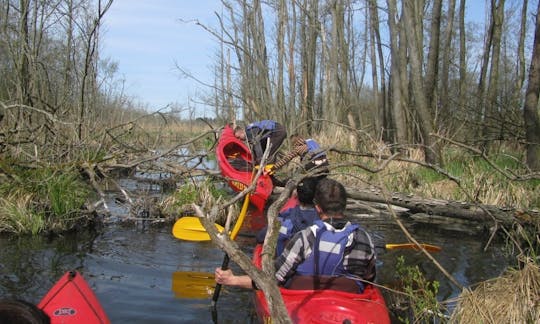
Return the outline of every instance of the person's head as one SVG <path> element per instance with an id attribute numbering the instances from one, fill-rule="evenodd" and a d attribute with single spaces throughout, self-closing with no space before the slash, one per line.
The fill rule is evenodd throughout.
<path id="1" fill-rule="evenodd" d="M 39 324 L 50 323 L 50 319 L 49 316 L 35 305 L 28 302 L 22 300 L 8 299 L 2 299 L 0 302 L 0 323 L 9 323 L 32 324 Z"/>
<path id="2" fill-rule="evenodd" d="M 347 196 L 346 191 L 343 185 L 337 181 L 329 178 L 324 178 L 319 180 L 315 191 L 314 202 L 318 208 L 321 215 L 342 217 L 346 207 Z"/>
<path id="3" fill-rule="evenodd" d="M 234 130 L 234 136 L 239 139 L 241 140 L 245 140 L 246 138 L 246 132 L 244 128 L 240 126 L 236 126 Z"/>
<path id="4" fill-rule="evenodd" d="M 304 178 L 297 186 L 296 190 L 298 199 L 301 205 L 313 205 L 314 196 L 317 183 L 317 179 L 313 178 Z"/>

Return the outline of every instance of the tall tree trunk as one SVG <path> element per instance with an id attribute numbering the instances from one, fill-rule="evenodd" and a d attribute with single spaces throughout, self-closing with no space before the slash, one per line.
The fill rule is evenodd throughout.
<path id="1" fill-rule="evenodd" d="M 493 14 L 495 6 L 495 0 L 491 0 L 491 12 L 489 25 L 485 41 L 483 56 L 478 85 L 477 90 L 477 102 L 476 107 L 480 110 L 473 113 L 477 116 L 476 121 L 477 119 L 479 125 L 485 125 L 487 122 L 487 115 L 488 113 L 486 96 L 487 72 L 489 67 L 490 55 L 492 46 L 494 25 L 495 24 Z M 486 128 L 484 127 L 475 128 L 481 132 L 475 137 L 477 138 L 481 138 L 485 136 Z"/>
<path id="2" fill-rule="evenodd" d="M 494 129 L 499 126 L 503 127 L 503 125 L 496 122 L 501 119 L 497 117 L 500 115 L 499 85 L 500 79 L 499 71 L 503 21 L 504 23 L 504 0 L 500 0 L 492 11 L 493 13 L 492 48 L 490 69 L 486 102 L 486 115 L 487 119 L 484 124 L 484 148 L 488 148 L 493 139 L 495 139 Z"/>
<path id="3" fill-rule="evenodd" d="M 402 52 L 407 50 L 403 47 L 399 47 L 398 40 L 400 37 L 400 27 L 396 21 L 397 17 L 397 13 L 396 0 L 387 0 L 388 10 L 388 19 L 390 38 L 391 61 L 390 82 L 391 106 L 391 114 L 393 123 L 385 126 L 390 127 L 393 125 L 395 137 L 394 140 L 399 146 L 404 145 L 407 141 L 406 121 L 404 108 L 407 104 L 404 100 L 402 91 L 406 86 L 402 84 L 401 67 L 407 63 L 401 61 L 402 57 Z"/>
<path id="4" fill-rule="evenodd" d="M 466 111 L 467 99 L 467 74 L 466 47 L 466 37 L 465 18 L 465 14 L 466 0 L 460 0 L 459 17 L 459 77 L 459 92 L 458 96 L 459 104 L 459 109 Z"/>
<path id="5" fill-rule="evenodd" d="M 255 101 L 258 108 L 258 119 L 265 117 L 270 111 L 270 117 L 278 116 L 279 112 L 276 109 L 272 101 L 272 94 L 269 76 L 269 70 L 266 43 L 266 39 L 264 29 L 264 18 L 262 14 L 262 6 L 260 0 L 253 0 L 253 12 L 250 29 L 253 40 L 253 44 L 256 66 L 255 74 L 253 76 L 256 82 L 251 85 L 255 87 L 256 94 Z"/>
<path id="6" fill-rule="evenodd" d="M 515 93 L 517 94 L 521 93 L 521 91 L 525 78 L 526 69 L 524 48 L 525 38 L 527 31 L 526 25 L 527 19 L 528 0 L 523 0 L 521 16 L 520 32 L 517 51 L 518 59 L 517 69 L 516 73 L 517 77 L 516 76 L 517 81 L 515 89 Z"/>
<path id="7" fill-rule="evenodd" d="M 332 0 L 330 8 L 332 18 L 331 37 L 331 47 L 329 55 L 328 69 L 329 73 L 328 88 L 328 94 L 327 92 L 328 102 L 325 112 L 328 119 L 335 122 L 340 122 L 345 120 L 345 111 L 348 107 L 348 96 L 346 92 L 346 86 L 348 82 L 348 66 L 344 59 L 348 52 L 344 36 L 344 0 Z"/>
<path id="8" fill-rule="evenodd" d="M 526 134 L 526 157 L 527 165 L 531 170 L 540 171 L 540 111 L 539 106 L 540 82 L 540 1 L 538 4 L 536 15 L 536 24 L 533 51 L 531 59 L 531 64 L 529 72 L 528 86 L 527 88 L 524 109 L 524 118 Z"/>
<path id="9" fill-rule="evenodd" d="M 289 92 L 288 96 L 289 98 L 287 107 L 288 119 L 295 119 L 297 122 L 297 119 L 292 117 L 297 115 L 296 102 L 297 95 L 296 92 L 296 74 L 295 53 L 297 34 L 297 26 L 296 5 L 296 1 L 291 1 L 290 8 L 290 15 L 291 22 L 288 26 L 287 31 L 289 43 L 288 44 L 288 78 Z"/>
<path id="10" fill-rule="evenodd" d="M 403 7 L 404 11 L 403 15 L 406 29 L 411 32 L 407 32 L 407 42 L 410 55 L 410 66 L 411 84 L 417 115 L 419 119 L 419 129 L 422 136 L 422 140 L 425 157 L 425 162 L 433 164 L 437 164 L 439 160 L 433 145 L 433 141 L 431 137 L 433 130 L 433 120 L 427 102 L 422 80 L 422 65 L 421 56 L 422 46 L 417 41 L 418 30 L 423 26 L 413 25 L 416 20 L 413 12 L 412 3 L 406 2 Z"/>
<path id="11" fill-rule="evenodd" d="M 319 36 L 318 5 L 318 0 L 303 0 L 301 19 L 301 46 L 301 62 L 302 70 L 301 74 L 302 82 L 301 113 L 300 118 L 307 121 L 306 130 L 309 135 L 312 131 L 313 110 L 315 105 L 316 66 L 317 52 L 317 40 Z"/>
<path id="12" fill-rule="evenodd" d="M 285 26 L 287 25 L 286 0 L 279 0 L 278 2 L 276 27 L 277 31 L 276 39 L 277 43 L 277 71 L 276 94 L 276 105 L 280 116 L 282 121 L 286 121 L 286 115 L 284 89 L 284 71 L 285 49 L 285 44 L 284 46 L 285 38 Z"/>
<path id="13" fill-rule="evenodd" d="M 376 68 L 372 68 L 373 81 L 375 94 L 375 106 L 377 109 L 378 113 L 375 124 L 376 126 L 376 132 L 382 132 L 382 137 L 384 140 L 393 142 L 393 140 L 386 130 L 388 129 L 391 122 L 391 115 L 387 108 L 385 99 L 386 97 L 386 83 L 384 57 L 380 33 L 380 26 L 378 14 L 377 4 L 375 0 L 369 0 L 368 4 L 369 8 L 370 25 L 370 38 L 372 50 L 372 64 L 374 67 L 377 61 L 379 64 L 381 90 L 378 92 L 378 77 Z"/>
<path id="14" fill-rule="evenodd" d="M 452 51 L 452 47 L 454 23 L 455 5 L 456 0 L 449 0 L 448 5 L 447 23 L 444 34 L 444 43 L 442 51 L 443 54 L 441 60 L 442 60 L 441 75 L 441 95 L 440 99 L 441 111 L 440 128 L 444 127 L 448 130 L 449 128 L 448 121 L 449 109 L 450 105 L 449 100 L 449 82 L 450 60 L 450 55 Z"/>
<path id="15" fill-rule="evenodd" d="M 32 106 L 31 89 L 30 90 L 31 79 L 29 63 L 30 51 L 29 26 L 29 20 L 30 0 L 20 0 L 19 4 L 20 8 L 19 31 L 19 59 L 18 63 L 19 77 L 18 99 L 21 104 L 29 106 Z M 25 114 L 20 114 L 21 118 Z M 23 119 L 18 121 L 23 122 Z"/>
<path id="16" fill-rule="evenodd" d="M 426 65 L 426 74 L 424 80 L 424 89 L 426 96 L 426 102 L 430 111 L 435 112 L 437 108 L 435 100 L 435 92 L 437 88 L 439 59 L 440 34 L 441 22 L 442 0 L 433 0 L 432 15 L 431 13 L 430 39 L 427 64 Z"/>

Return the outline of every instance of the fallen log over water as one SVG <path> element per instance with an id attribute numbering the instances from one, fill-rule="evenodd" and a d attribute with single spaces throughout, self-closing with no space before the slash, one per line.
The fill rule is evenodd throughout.
<path id="1" fill-rule="evenodd" d="M 540 219 L 540 211 L 536 210 L 525 211 L 514 208 L 510 208 L 474 203 L 420 197 L 411 194 L 393 193 L 386 195 L 381 191 L 373 189 L 354 189 L 348 188 L 348 198 L 366 202 L 388 204 L 408 209 L 407 213 L 415 220 L 423 222 L 444 222 L 444 218 L 450 218 L 456 220 L 460 220 L 471 221 L 492 227 L 496 223 L 505 226 L 509 226 L 515 223 L 519 223 L 523 225 L 530 225 L 538 223 Z"/>

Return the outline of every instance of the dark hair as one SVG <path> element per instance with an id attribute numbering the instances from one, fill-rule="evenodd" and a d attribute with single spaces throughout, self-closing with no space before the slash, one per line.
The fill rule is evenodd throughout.
<path id="1" fill-rule="evenodd" d="M 346 207 L 347 196 L 346 191 L 343 185 L 337 181 L 332 179 L 326 178 L 322 178 L 318 183 L 316 189 L 314 198 L 314 202 L 320 207 L 323 213 L 333 215 L 341 215 L 345 211 Z"/>
<path id="2" fill-rule="evenodd" d="M 296 189 L 299 202 L 303 204 L 313 204 L 317 183 L 318 179 L 309 177 L 305 178 L 298 184 Z"/>
<path id="3" fill-rule="evenodd" d="M 48 315 L 42 310 L 35 305 L 30 303 L 23 300 L 11 299 L 2 299 L 0 302 L 0 323 L 34 324 L 46 324 L 50 323 L 50 319 Z"/>

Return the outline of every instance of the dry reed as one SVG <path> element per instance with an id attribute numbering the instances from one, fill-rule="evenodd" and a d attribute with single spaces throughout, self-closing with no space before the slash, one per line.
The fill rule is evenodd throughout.
<path id="1" fill-rule="evenodd" d="M 457 323 L 540 323 L 540 267 L 528 258 L 520 270 L 511 269 L 500 277 L 481 283 L 473 290 L 464 291 L 458 298 L 458 304 L 456 309 L 453 313 L 450 322 Z"/>

